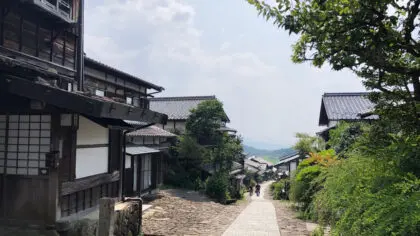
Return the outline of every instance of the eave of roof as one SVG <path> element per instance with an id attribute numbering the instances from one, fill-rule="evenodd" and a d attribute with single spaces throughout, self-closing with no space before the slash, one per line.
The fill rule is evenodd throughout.
<path id="1" fill-rule="evenodd" d="M 105 64 L 101 62 L 91 58 L 85 56 L 84 61 L 85 59 L 85 63 L 90 63 L 98 67 L 100 67 L 109 71 L 113 73 L 118 74 L 125 77 L 132 79 L 133 81 L 142 83 L 146 85 L 150 88 L 154 89 L 160 92 L 164 90 L 164 88 L 160 86 L 154 84 L 144 80 L 138 77 L 125 72 Z"/>
<path id="2" fill-rule="evenodd" d="M 48 85 L 20 78 L 15 78 L 9 79 L 5 76 L 0 79 L 0 87 L 3 91 L 1 92 L 6 92 L 31 99 L 41 101 L 51 105 L 85 115 L 99 118 L 108 119 L 133 120 L 150 123 L 157 123 L 166 124 L 167 119 L 167 115 L 152 111 L 148 109 L 144 109 L 121 103 L 105 100 L 100 97 L 90 96 L 75 92 L 70 92 L 51 85 Z"/>
<path id="3" fill-rule="evenodd" d="M 143 146 L 134 146 L 132 147 L 126 147 L 126 154 L 134 156 L 137 155 L 147 154 L 156 153 L 160 152 L 160 150 L 155 149 Z"/>
<path id="4" fill-rule="evenodd" d="M 150 101 L 177 101 L 194 100 L 209 100 L 216 99 L 216 97 L 215 95 L 212 95 L 208 96 L 184 96 L 166 97 L 160 97 L 150 98 Z"/>
<path id="5" fill-rule="evenodd" d="M 292 156 L 281 160 L 275 165 L 273 166 L 276 166 L 281 165 L 290 161 L 296 160 L 300 158 L 300 155 L 299 154 Z"/>
<path id="6" fill-rule="evenodd" d="M 176 137 L 176 135 L 169 132 L 156 126 L 151 126 L 131 132 L 127 134 L 127 136 L 136 137 L 165 137 L 167 138 L 172 137 Z"/>
<path id="7" fill-rule="evenodd" d="M 226 132 L 231 132 L 236 133 L 237 131 L 238 130 L 228 127 L 221 127 L 220 126 L 219 131 Z"/>

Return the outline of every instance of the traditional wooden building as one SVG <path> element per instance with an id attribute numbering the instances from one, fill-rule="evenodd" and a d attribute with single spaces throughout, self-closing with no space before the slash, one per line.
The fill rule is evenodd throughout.
<path id="1" fill-rule="evenodd" d="M 339 121 L 353 122 L 366 121 L 370 121 L 375 120 L 379 118 L 378 116 L 371 113 L 375 106 L 368 98 L 369 92 L 357 92 L 353 93 L 326 93 L 322 96 L 319 120 L 319 126 L 325 126 L 327 127 L 316 134 L 321 137 L 325 140 L 329 140 L 329 130 L 334 129 Z"/>
<path id="2" fill-rule="evenodd" d="M 176 133 L 183 133 L 185 130 L 186 121 L 190 114 L 191 110 L 195 108 L 202 102 L 210 100 L 216 100 L 216 96 L 212 95 L 213 96 L 196 96 L 174 97 L 156 97 L 150 99 L 150 108 L 154 111 L 160 112 L 168 115 L 168 121 L 166 125 L 160 125 L 159 127 L 171 132 Z M 226 132 L 231 132 L 236 133 L 236 130 L 226 127 L 226 123 L 230 123 L 230 121 L 227 115 L 226 119 L 222 121 L 220 130 Z"/>
<path id="3" fill-rule="evenodd" d="M 286 176 L 290 176 L 290 173 L 296 170 L 300 162 L 304 159 L 299 153 L 296 152 L 282 157 L 281 158 L 278 163 L 274 165 L 274 166 L 279 174 L 285 174 Z"/>
<path id="4" fill-rule="evenodd" d="M 17 224 L 37 224 L 43 226 L 52 226 L 58 221 L 95 207 L 101 197 L 114 197 L 123 198 L 124 160 L 125 139 L 128 132 L 155 124 L 165 124 L 168 116 L 150 110 L 148 99 L 150 89 L 160 93 L 163 88 L 88 58 L 83 54 L 83 0 L 5 0 L 0 2 L 0 197 L 0 223 Z"/>
<path id="5" fill-rule="evenodd" d="M 125 168 L 126 177 L 125 180 L 125 194 L 132 196 L 141 196 L 146 194 L 155 192 L 157 189 L 163 182 L 164 175 L 167 170 L 167 158 L 169 158 L 169 148 L 176 137 L 177 136 L 156 126 L 151 126 L 146 128 L 134 131 L 127 134 L 127 142 Z"/>

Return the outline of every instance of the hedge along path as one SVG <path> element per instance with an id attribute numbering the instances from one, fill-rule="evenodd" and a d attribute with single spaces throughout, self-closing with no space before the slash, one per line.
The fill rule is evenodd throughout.
<path id="1" fill-rule="evenodd" d="M 278 228 L 275 209 L 273 205 L 270 200 L 264 198 L 265 189 L 269 187 L 272 182 L 267 182 L 261 185 L 261 193 L 259 197 L 253 194 L 252 201 L 241 213 L 229 227 L 224 233 L 223 236 L 258 236 L 262 235 L 273 236 L 280 236 L 279 228 Z"/>

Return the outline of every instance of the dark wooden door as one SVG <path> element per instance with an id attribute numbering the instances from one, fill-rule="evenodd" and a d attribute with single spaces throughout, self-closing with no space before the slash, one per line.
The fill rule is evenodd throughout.
<path id="1" fill-rule="evenodd" d="M 135 192 L 133 188 L 134 188 L 134 165 L 133 160 L 134 162 L 134 157 L 132 156 L 129 157 L 131 158 L 126 158 L 126 162 L 129 161 L 129 163 L 126 163 L 125 169 L 124 172 L 124 192 L 126 196 L 131 196 Z"/>

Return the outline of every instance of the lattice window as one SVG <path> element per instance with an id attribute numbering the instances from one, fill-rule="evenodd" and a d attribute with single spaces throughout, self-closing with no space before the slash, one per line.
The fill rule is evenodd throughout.
<path id="1" fill-rule="evenodd" d="M 0 116 L 0 173 L 5 173 L 12 175 L 39 175 L 39 168 L 45 168 L 46 153 L 50 152 L 51 136 L 51 115 L 10 115 L 8 116 Z"/>
<path id="2" fill-rule="evenodd" d="M 5 159 L 6 153 L 6 127 L 7 127 L 6 123 L 7 119 L 6 120 L 6 115 L 0 115 L 0 173 L 4 173 Z"/>

